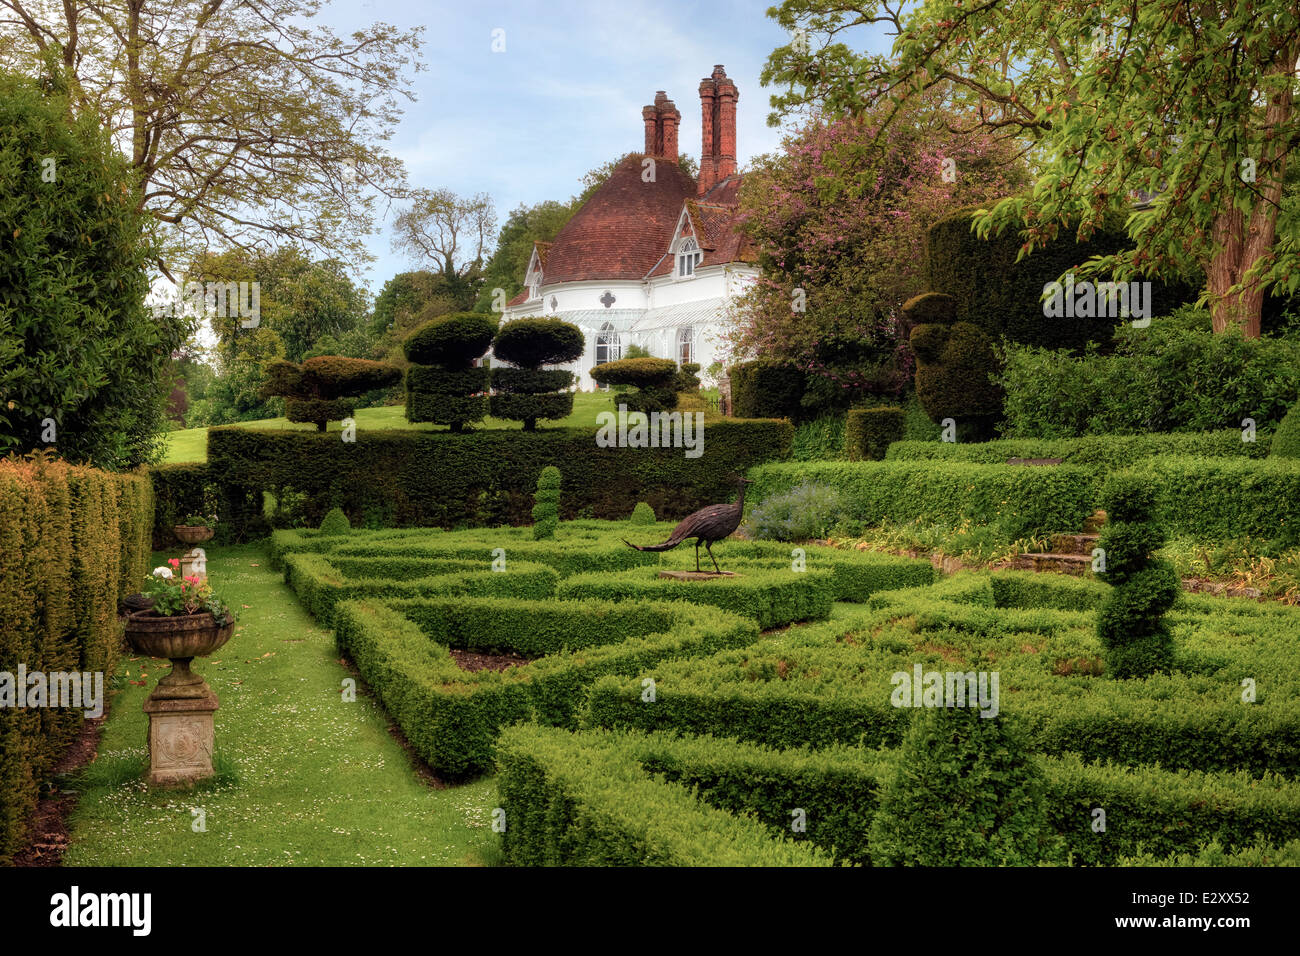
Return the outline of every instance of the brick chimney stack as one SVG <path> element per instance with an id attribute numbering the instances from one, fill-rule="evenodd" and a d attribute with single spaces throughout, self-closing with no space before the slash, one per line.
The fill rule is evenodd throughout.
<path id="1" fill-rule="evenodd" d="M 704 195 L 715 185 L 735 173 L 737 167 L 736 154 L 736 110 L 738 91 L 733 81 L 727 77 L 723 65 L 716 65 L 711 76 L 702 81 L 699 88 L 701 103 L 702 129 L 702 147 L 698 188 L 699 195 Z"/>
<path id="2" fill-rule="evenodd" d="M 668 99 L 665 91 L 656 91 L 654 104 L 644 107 L 642 112 L 645 131 L 645 147 L 644 151 L 646 155 L 675 161 L 678 157 L 678 129 L 680 122 L 680 114 L 672 100 Z"/>

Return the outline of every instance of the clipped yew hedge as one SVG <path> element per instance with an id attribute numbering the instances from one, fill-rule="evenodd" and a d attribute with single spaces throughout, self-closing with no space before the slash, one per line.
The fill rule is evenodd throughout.
<path id="1" fill-rule="evenodd" d="M 148 478 L 141 474 L 115 474 L 38 459 L 0 461 L 0 670 L 15 675 L 20 664 L 29 672 L 103 672 L 105 692 L 118 660 L 122 631 L 117 615 L 117 600 L 137 590 L 147 570 L 154 502 Z M 83 723 L 83 709 L 0 707 L 0 864 L 6 864 L 25 839 L 25 820 L 36 802 L 38 785 Z"/>
<path id="2" fill-rule="evenodd" d="M 237 538 L 245 539 L 262 533 L 262 491 L 306 493 L 305 520 L 316 525 L 332 506 L 342 507 L 354 525 L 433 526 L 529 524 L 539 472 L 549 464 L 562 470 L 561 517 L 624 518 L 638 501 L 645 501 L 664 519 L 679 519 L 705 505 L 734 499 L 733 474 L 788 454 L 793 432 L 788 422 L 723 420 L 706 425 L 703 455 L 688 459 L 680 448 L 600 448 L 593 429 L 568 428 L 529 433 L 499 430 L 460 434 L 394 430 L 358 432 L 355 443 L 301 431 L 213 428 L 208 435 L 208 477 L 219 493 L 219 513 Z"/>

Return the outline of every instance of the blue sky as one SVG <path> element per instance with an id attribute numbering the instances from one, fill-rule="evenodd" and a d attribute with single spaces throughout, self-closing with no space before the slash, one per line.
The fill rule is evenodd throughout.
<path id="1" fill-rule="evenodd" d="M 481 0 L 406 5 L 385 0 L 338 0 L 321 11 L 319 21 L 344 34 L 375 18 L 401 26 L 425 25 L 423 58 L 428 70 L 415 76 L 417 101 L 410 104 L 388 148 L 404 161 L 412 186 L 449 188 L 463 196 L 485 191 L 495 199 L 499 225 L 516 205 L 550 199 L 565 200 L 580 191 L 580 178 L 596 165 L 644 146 L 640 108 L 651 102 L 656 90 L 665 90 L 681 112 L 680 148 L 698 159 L 700 151 L 699 81 L 721 63 L 738 86 L 738 150 L 740 163 L 779 147 L 781 132 L 766 125 L 770 90 L 759 86 L 759 74 L 770 51 L 788 42 L 787 34 L 765 15 L 767 2 L 716 0 L 708 3 L 667 0 L 516 2 Z M 367 243 L 377 258 L 364 277 L 375 293 L 390 276 L 416 265 L 391 249 L 389 223 Z M 505 52 L 491 52 L 493 29 L 504 29 Z"/>

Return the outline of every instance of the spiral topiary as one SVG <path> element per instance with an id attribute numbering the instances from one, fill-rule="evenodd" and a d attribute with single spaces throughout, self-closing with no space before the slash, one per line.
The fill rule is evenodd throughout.
<path id="1" fill-rule="evenodd" d="M 1173 661 L 1173 640 L 1163 614 L 1173 605 L 1180 591 L 1180 581 L 1171 563 L 1151 556 L 1163 543 L 1165 536 L 1153 519 L 1156 497 L 1149 478 L 1123 474 L 1114 476 L 1105 487 L 1102 503 L 1107 515 L 1098 544 L 1105 567 L 1098 576 L 1112 587 L 1098 614 L 1097 628 L 1109 672 L 1116 678 L 1142 677 L 1171 669 Z"/>
<path id="2" fill-rule="evenodd" d="M 545 466 L 539 476 L 532 515 L 534 519 L 533 536 L 535 540 L 540 540 L 553 538 L 559 522 L 559 508 L 561 477 L 560 471 L 555 466 Z"/>

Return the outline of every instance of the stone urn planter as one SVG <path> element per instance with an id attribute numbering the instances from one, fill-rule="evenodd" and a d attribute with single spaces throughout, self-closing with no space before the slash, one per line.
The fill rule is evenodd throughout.
<path id="1" fill-rule="evenodd" d="M 214 529 L 203 525 L 177 525 L 172 529 L 175 535 L 183 544 L 196 545 L 208 541 L 214 536 Z"/>
<path id="2" fill-rule="evenodd" d="M 150 784 L 164 786 L 186 785 L 214 775 L 212 757 L 215 743 L 214 714 L 219 705 L 216 696 L 201 676 L 190 669 L 193 657 L 209 655 L 224 645 L 233 635 L 234 620 L 216 621 L 211 613 L 165 616 L 143 609 L 127 616 L 125 635 L 130 646 L 140 654 L 171 659 L 173 669 L 159 681 L 142 708 L 149 716 Z"/>

